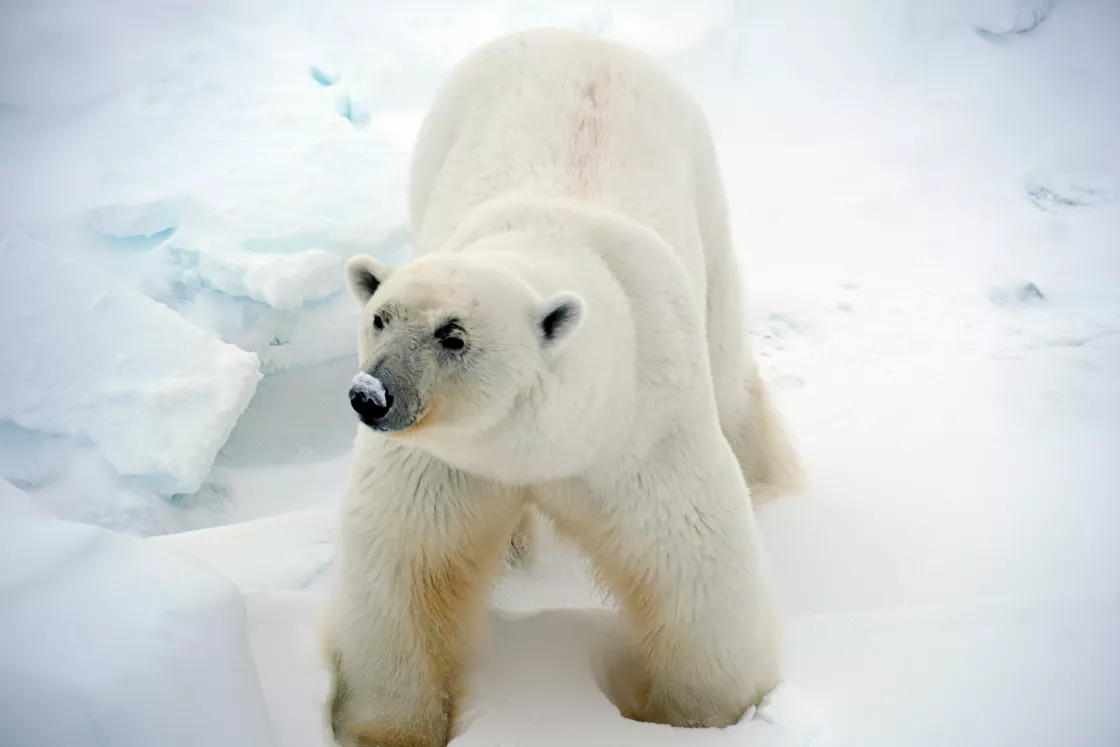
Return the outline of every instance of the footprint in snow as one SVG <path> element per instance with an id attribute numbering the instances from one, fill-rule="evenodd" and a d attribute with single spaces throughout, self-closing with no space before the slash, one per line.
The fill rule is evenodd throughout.
<path id="1" fill-rule="evenodd" d="M 1039 169 L 1028 174 L 1024 179 L 1024 188 L 1029 198 L 1036 207 L 1047 212 L 1054 213 L 1080 207 L 1097 207 L 1112 202 L 1115 196 L 1115 186 L 1113 180 L 1106 174 L 1087 172 L 1076 172 L 1060 170 Z"/>
<path id="2" fill-rule="evenodd" d="M 336 99 L 335 106 L 336 110 L 340 116 L 347 120 L 356 128 L 360 129 L 366 127 L 370 122 L 370 114 L 364 105 L 359 102 L 353 100 L 349 93 L 343 93 Z"/>
<path id="3" fill-rule="evenodd" d="M 980 20 L 974 27 L 979 36 L 991 42 L 1000 42 L 1029 35 L 1047 20 L 1059 0 L 1017 0 L 987 7 L 989 17 Z"/>
<path id="4" fill-rule="evenodd" d="M 370 121 L 370 115 L 368 109 L 362 104 L 354 100 L 349 92 L 343 91 L 335 98 L 335 111 L 355 127 L 360 129 L 366 127 Z M 311 64 L 308 69 L 308 75 L 316 83 L 324 88 L 328 88 L 338 84 L 341 79 L 341 74 L 337 69 Z"/>
<path id="5" fill-rule="evenodd" d="M 313 64 L 308 67 L 308 74 L 315 82 L 324 87 L 329 87 L 337 83 L 341 77 L 341 73 L 333 68 L 326 68 Z"/>
<path id="6" fill-rule="evenodd" d="M 1004 308 L 1038 306 L 1045 300 L 1045 296 L 1037 285 L 1032 282 L 1021 282 L 992 286 L 988 292 L 989 300 L 997 306 Z"/>

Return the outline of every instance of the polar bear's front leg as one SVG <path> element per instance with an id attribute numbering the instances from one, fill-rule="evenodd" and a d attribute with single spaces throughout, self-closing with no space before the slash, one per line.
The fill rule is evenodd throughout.
<path id="1" fill-rule="evenodd" d="M 541 493 L 541 505 L 560 529 L 583 547 L 618 600 L 635 634 L 636 656 L 611 675 L 610 695 L 627 718 L 686 727 L 724 727 L 736 723 L 750 706 L 757 704 L 779 682 L 780 614 L 768 564 L 739 467 L 727 442 L 715 430 L 702 437 L 669 437 L 652 457 Z"/>
<path id="2" fill-rule="evenodd" d="M 490 581 L 501 564 L 503 552 L 520 509 L 520 494 L 459 472 L 421 452 L 390 444 L 361 459 L 369 466 L 355 474 L 344 505 L 338 539 L 337 577 L 328 609 L 326 643 L 335 668 L 330 710 L 334 736 L 344 747 L 444 747 L 452 736 L 462 691 L 462 676 L 473 631 L 484 608 Z"/>

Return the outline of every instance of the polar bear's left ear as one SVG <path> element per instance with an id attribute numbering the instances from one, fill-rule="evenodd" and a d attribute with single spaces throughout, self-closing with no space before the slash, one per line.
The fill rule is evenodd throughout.
<path id="1" fill-rule="evenodd" d="M 560 292 L 543 301 L 537 308 L 538 335 L 543 345 L 553 347 L 561 343 L 579 328 L 586 314 L 586 303 L 580 296 L 572 292 Z"/>
<path id="2" fill-rule="evenodd" d="M 357 255 L 350 258 L 345 265 L 345 272 L 348 286 L 352 294 L 363 304 L 375 293 L 380 284 L 386 280 L 390 272 L 389 268 L 377 259 L 367 255 Z"/>

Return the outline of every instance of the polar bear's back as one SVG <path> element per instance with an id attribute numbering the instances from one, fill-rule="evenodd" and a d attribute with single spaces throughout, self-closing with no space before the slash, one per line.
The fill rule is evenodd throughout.
<path id="1" fill-rule="evenodd" d="M 512 193 L 542 197 L 570 197 L 589 200 L 601 208 L 616 210 L 656 230 L 689 261 L 700 254 L 696 198 L 711 186 L 698 183 L 715 177 L 715 161 L 706 125 L 697 103 L 661 66 L 641 52 L 588 35 L 558 30 L 533 30 L 502 37 L 473 52 L 454 70 L 437 93 L 417 140 L 412 167 L 410 201 L 418 252 L 428 252 L 441 245 L 472 208 L 489 199 Z"/>

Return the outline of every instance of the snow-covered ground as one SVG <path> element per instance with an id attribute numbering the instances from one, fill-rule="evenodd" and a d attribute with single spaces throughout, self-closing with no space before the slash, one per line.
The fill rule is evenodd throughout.
<path id="1" fill-rule="evenodd" d="M 569 547 L 551 543 L 537 568 L 503 578 L 461 745 L 798 745 L 1093 747 L 1120 744 L 1120 130 L 1120 4 L 1110 0 L 520 0 L 412 3 L 290 0 L 43 0 L 0 7 L 0 478 L 0 744 L 43 724 L 92 743 L 149 744 L 160 726 L 177 732 L 157 744 L 317 744 L 326 683 L 315 652 L 315 615 L 331 569 L 331 528 L 355 427 L 345 394 L 354 372 L 354 305 L 342 289 L 341 262 L 361 251 L 398 264 L 410 255 L 404 200 L 408 149 L 435 85 L 466 51 L 503 31 L 540 25 L 569 26 L 637 45 L 658 55 L 693 88 L 713 122 L 746 278 L 751 336 L 811 475 L 807 491 L 765 507 L 760 516 L 789 617 L 788 684 L 759 715 L 726 732 L 681 731 L 623 721 L 596 686 L 596 653 L 613 622 Z M 50 692 L 85 714 L 58 722 L 36 711 Z M 43 521 L 42 513 L 149 538 L 143 541 Z"/>

